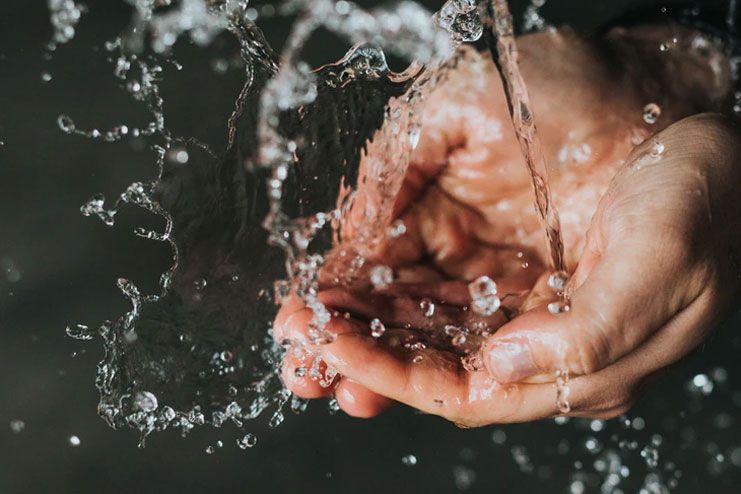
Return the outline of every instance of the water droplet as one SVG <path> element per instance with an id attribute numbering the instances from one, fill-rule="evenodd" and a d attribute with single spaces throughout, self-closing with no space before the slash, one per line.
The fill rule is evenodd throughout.
<path id="1" fill-rule="evenodd" d="M 373 318 L 370 323 L 371 335 L 375 338 L 379 338 L 385 333 L 386 329 L 384 325 L 378 318 Z"/>
<path id="2" fill-rule="evenodd" d="M 470 468 L 463 466 L 459 465 L 455 465 L 453 468 L 453 472 L 454 482 L 457 488 L 462 491 L 470 489 L 474 484 L 476 480 L 476 472 Z"/>
<path id="3" fill-rule="evenodd" d="M 284 417 L 283 413 L 279 410 L 273 414 L 273 415 L 269 421 L 268 424 L 270 428 L 274 428 L 279 426 L 283 422 L 285 417 Z"/>
<path id="4" fill-rule="evenodd" d="M 419 306 L 423 313 L 424 317 L 429 318 L 433 317 L 435 312 L 435 304 L 429 299 L 425 298 L 420 301 Z"/>
<path id="5" fill-rule="evenodd" d="M 569 380 L 569 372 L 565 370 L 559 370 L 556 374 L 556 401 L 557 407 L 560 413 L 565 414 L 569 413 L 571 410 L 571 406 L 569 400 L 570 393 Z"/>
<path id="6" fill-rule="evenodd" d="M 555 315 L 565 313 L 570 311 L 570 306 L 568 302 L 564 301 L 558 301 L 547 304 L 547 308 L 550 313 Z"/>
<path id="7" fill-rule="evenodd" d="M 647 124 L 652 125 L 656 123 L 661 115 L 662 111 L 659 105 L 653 103 L 649 103 L 644 107 L 643 112 L 643 119 Z"/>
<path id="8" fill-rule="evenodd" d="M 647 445 L 642 449 L 640 453 L 641 457 L 645 459 L 646 465 L 650 468 L 656 468 L 658 465 L 659 453 L 656 447 L 652 445 Z"/>
<path id="9" fill-rule="evenodd" d="M 465 370 L 469 372 L 476 372 L 481 370 L 484 368 L 484 364 L 483 359 L 480 352 L 474 352 L 472 353 L 461 357 L 461 363 Z"/>
<path id="10" fill-rule="evenodd" d="M 586 450 L 590 453 L 595 454 L 600 452 L 603 448 L 603 444 L 596 438 L 592 437 L 588 437 L 585 441 L 584 446 Z"/>
<path id="11" fill-rule="evenodd" d="M 52 40 L 48 47 L 52 51 L 56 48 L 56 44 L 68 43 L 75 35 L 75 29 L 83 13 L 87 12 L 87 7 L 80 3 L 78 3 L 73 0 L 48 0 L 48 6 L 50 14 L 50 21 L 54 30 Z"/>
<path id="12" fill-rule="evenodd" d="M 79 437 L 75 435 L 72 435 L 68 437 L 68 442 L 70 446 L 74 447 L 78 447 L 81 443 L 81 441 Z"/>
<path id="13" fill-rule="evenodd" d="M 558 271 L 550 275 L 547 281 L 548 286 L 556 293 L 559 294 L 563 293 L 569 278 L 568 279 L 568 274 L 562 271 Z"/>
<path id="14" fill-rule="evenodd" d="M 69 116 L 62 114 L 57 119 L 57 123 L 59 128 L 64 132 L 68 134 L 73 133 L 76 129 L 74 122 Z"/>
<path id="15" fill-rule="evenodd" d="M 709 395 L 714 390 L 714 384 L 708 375 L 704 373 L 696 374 L 691 381 L 689 388 L 691 392 L 705 395 Z"/>
<path id="16" fill-rule="evenodd" d="M 23 420 L 15 419 L 11 420 L 9 425 L 11 430 L 14 434 L 18 434 L 24 431 L 25 427 L 25 423 Z"/>
<path id="17" fill-rule="evenodd" d="M 47 83 L 51 81 L 52 79 L 52 75 L 48 72 L 44 72 L 41 74 L 41 78 L 42 82 Z"/>
<path id="18" fill-rule="evenodd" d="M 496 429 L 492 434 L 492 442 L 496 445 L 500 446 L 504 444 L 506 442 L 507 438 L 506 432 L 500 429 Z"/>
<path id="19" fill-rule="evenodd" d="M 255 446 L 257 442 L 257 438 L 253 433 L 248 433 L 240 439 L 237 440 L 237 444 L 240 449 L 244 449 L 251 448 Z"/>
<path id="20" fill-rule="evenodd" d="M 394 275 L 393 271 L 389 266 L 379 265 L 372 268 L 370 275 L 370 279 L 371 283 L 375 289 L 385 289 L 389 287 L 394 281 Z"/>
<path id="21" fill-rule="evenodd" d="M 439 11 L 435 14 L 434 18 L 437 24 L 448 32 L 453 40 L 459 42 L 472 42 L 477 40 L 482 36 L 483 28 L 477 9 L 477 0 L 448 0 Z"/>
<path id="22" fill-rule="evenodd" d="M 403 220 L 395 220 L 389 228 L 389 236 L 393 238 L 397 238 L 406 233 L 407 230 Z"/>
<path id="23" fill-rule="evenodd" d="M 90 330 L 88 326 L 82 324 L 78 324 L 74 326 L 67 326 L 66 331 L 67 336 L 75 339 L 82 340 L 90 340 L 94 337 L 94 332 Z"/>
<path id="24" fill-rule="evenodd" d="M 136 410 L 144 412 L 152 412 L 158 408 L 158 401 L 155 395 L 148 391 L 141 391 L 136 393 L 133 405 Z"/>
<path id="25" fill-rule="evenodd" d="M 468 289 L 472 300 L 471 307 L 474 312 L 480 315 L 489 316 L 495 313 L 501 305 L 501 301 L 497 295 L 497 287 L 495 282 L 487 276 L 481 276 L 468 285 Z"/>

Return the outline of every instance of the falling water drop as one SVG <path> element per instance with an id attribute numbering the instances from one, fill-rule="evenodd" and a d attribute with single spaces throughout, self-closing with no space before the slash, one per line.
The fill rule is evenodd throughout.
<path id="1" fill-rule="evenodd" d="M 649 103 L 644 107 L 643 112 L 643 119 L 647 124 L 652 125 L 656 123 L 661 115 L 662 111 L 659 105 L 653 103 Z"/>
<path id="2" fill-rule="evenodd" d="M 241 438 L 237 440 L 237 444 L 240 449 L 244 449 L 251 448 L 255 446 L 257 442 L 257 438 L 253 433 L 248 433 Z"/>
<path id="3" fill-rule="evenodd" d="M 16 419 L 12 420 L 11 420 L 9 425 L 10 427 L 11 432 L 15 434 L 19 434 L 24 431 L 25 427 L 25 423 L 23 420 Z"/>
<path id="4" fill-rule="evenodd" d="M 155 395 L 148 391 L 141 391 L 136 394 L 134 401 L 134 408 L 140 411 L 145 412 L 152 412 L 158 408 L 158 401 Z"/>
<path id="5" fill-rule="evenodd" d="M 435 15 L 435 20 L 439 26 L 449 32 L 452 39 L 458 42 L 472 42 L 477 40 L 482 36 L 483 28 L 477 9 L 477 0 L 448 0 L 443 6 Z"/>
<path id="6" fill-rule="evenodd" d="M 57 123 L 61 130 L 66 133 L 69 134 L 73 133 L 76 129 L 74 122 L 69 116 L 63 114 L 58 116 Z"/>
<path id="7" fill-rule="evenodd" d="M 408 466 L 416 466 L 418 461 L 416 456 L 412 454 L 408 454 L 408 455 L 403 456 L 401 460 L 403 465 Z"/>

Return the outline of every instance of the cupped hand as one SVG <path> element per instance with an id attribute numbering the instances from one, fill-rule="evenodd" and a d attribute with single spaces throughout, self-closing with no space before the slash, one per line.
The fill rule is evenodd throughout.
<path id="1" fill-rule="evenodd" d="M 559 406 L 552 381 L 558 371 L 570 374 L 568 404 L 572 414 L 609 418 L 627 410 L 648 380 L 697 346 L 738 295 L 738 269 L 733 257 L 739 244 L 730 226 L 739 224 L 739 206 L 732 190 L 740 184 L 738 132 L 724 117 L 703 114 L 670 124 L 696 112 L 713 108 L 728 90 L 715 73 L 694 71 L 695 84 L 665 92 L 689 96 L 661 102 L 662 115 L 653 126 L 643 121 L 642 108 L 653 100 L 640 76 L 662 78 L 633 61 L 622 77 L 616 77 L 615 59 L 634 54 L 635 39 L 662 37 L 661 29 L 634 33 L 618 32 L 610 35 L 612 55 L 566 31 L 524 37 L 520 42 L 522 66 L 543 140 L 553 192 L 561 216 L 567 263 L 573 274 L 568 285 L 571 311 L 555 315 L 545 307 L 558 298 L 547 285 L 546 252 L 542 230 L 532 206 L 532 191 L 507 114 L 502 88 L 492 62 L 468 49 L 447 81 L 431 95 L 424 112 L 421 137 L 395 204 L 395 215 L 404 222 L 406 234 L 383 241 L 368 258 L 366 274 L 379 264 L 394 269 L 396 281 L 388 287 L 373 286 L 367 277 L 351 286 L 325 284 L 318 297 L 334 314 L 326 329 L 338 336 L 333 342 L 315 346 L 307 336 L 313 314 L 296 296 L 284 301 L 274 323 L 275 337 L 301 343 L 288 350 L 283 366 L 284 381 L 293 392 L 308 399 L 334 393 L 342 409 L 354 416 L 373 416 L 397 401 L 469 426 L 498 422 L 531 420 L 565 412 L 563 395 Z M 484 275 L 494 278 L 502 307 L 491 315 L 481 315 L 472 310 L 468 282 Z M 672 71 L 698 66 L 697 54 L 681 54 L 672 59 Z M 707 94 L 704 100 L 693 96 L 699 84 Z M 364 160 L 375 159 L 372 143 Z M 332 255 L 348 247 L 340 243 Z"/>

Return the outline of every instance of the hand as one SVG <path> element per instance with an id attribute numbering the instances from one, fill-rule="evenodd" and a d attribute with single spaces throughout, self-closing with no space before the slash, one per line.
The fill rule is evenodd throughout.
<path id="1" fill-rule="evenodd" d="M 730 185 L 738 182 L 738 171 L 728 164 L 736 152 L 733 130 L 718 117 L 698 117 L 681 122 L 637 148 L 621 168 L 635 141 L 647 137 L 652 129 L 642 122 L 641 109 L 650 99 L 630 80 L 616 80 L 598 49 L 567 32 L 530 36 L 521 41 L 522 68 L 529 85 L 549 164 L 562 163 L 551 170 L 551 183 L 562 218 L 569 268 L 577 267 L 571 280 L 572 312 L 553 316 L 543 306 L 555 296 L 543 284 L 545 251 L 540 228 L 531 206 L 531 191 L 508 120 L 497 76 L 491 64 L 470 52 L 449 81 L 432 95 L 424 114 L 422 135 L 394 209 L 408 228 L 404 236 L 384 242 L 368 260 L 393 266 L 399 282 L 384 291 L 372 290 L 367 281 L 348 287 L 327 287 L 318 297 L 336 313 L 327 329 L 340 335 L 332 344 L 313 346 L 305 339 L 312 314 L 296 297 L 285 301 L 274 323 L 274 336 L 307 343 L 289 350 L 284 365 L 284 380 L 295 393 L 310 398 L 334 393 L 343 409 L 354 416 L 373 416 L 395 400 L 467 425 L 530 420 L 558 413 L 552 379 L 556 370 L 567 370 L 572 376 L 569 402 L 575 415 L 612 416 L 625 410 L 647 378 L 691 350 L 703 339 L 717 314 L 732 302 L 731 290 L 718 290 L 718 283 L 731 272 L 727 255 L 717 249 L 737 239 L 723 238 L 738 219 Z M 485 273 L 496 280 L 504 308 L 488 318 L 470 312 L 467 282 Z M 691 98 L 679 98 L 664 106 L 658 129 L 699 109 Z M 658 138 L 666 149 L 654 165 L 632 166 Z M 295 370 L 310 366 L 316 356 L 331 366 L 329 377 L 324 362 L 318 368 L 326 387 Z M 460 355 L 474 354 L 483 341 L 482 366 L 472 372 L 461 367 Z M 388 329 L 381 338 L 371 337 L 368 323 L 377 316 Z M 428 298 L 436 307 L 428 318 L 419 305 Z M 466 335 L 466 343 L 453 344 L 458 330 Z M 728 214 L 725 224 L 719 223 L 717 214 Z M 689 67 L 695 60 L 688 56 L 681 66 Z M 608 193 L 602 194 L 619 167 Z M 372 144 L 366 160 L 374 158 Z M 717 219 L 710 222 L 708 208 Z"/>

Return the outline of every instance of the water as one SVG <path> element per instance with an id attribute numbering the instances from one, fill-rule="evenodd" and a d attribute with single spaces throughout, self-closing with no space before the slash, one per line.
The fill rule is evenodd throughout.
<path id="1" fill-rule="evenodd" d="M 519 70 L 517 45 L 515 40 L 512 18 L 506 0 L 492 0 L 487 3 L 489 16 L 488 22 L 494 38 L 488 42 L 502 79 L 508 106 L 513 125 L 532 181 L 536 210 L 544 227 L 550 259 L 550 266 L 554 271 L 565 272 L 564 251 L 558 212 L 553 202 L 548 180 L 548 171 L 540 139 L 538 135 L 526 84 Z"/>
<path id="2" fill-rule="evenodd" d="M 109 352 L 99 371 L 101 392 L 116 399 L 101 400 L 103 416 L 117 427 L 130 426 L 145 432 L 173 426 L 185 431 L 205 423 L 243 428 L 246 421 L 267 411 L 270 424 L 276 426 L 284 420 L 283 410 L 303 407 L 301 403 L 282 393 L 280 383 L 272 372 L 284 349 L 272 347 L 265 329 L 274 301 L 271 275 L 254 267 L 271 261 L 262 255 L 246 266 L 233 261 L 245 253 L 256 254 L 266 240 L 256 224 L 249 224 L 241 217 L 231 223 L 226 219 L 246 203 L 264 200 L 267 196 L 280 201 L 275 218 L 265 223 L 274 243 L 294 257 L 286 278 L 303 277 L 305 294 L 311 300 L 316 271 L 322 264 L 316 254 L 329 244 L 325 236 L 332 223 L 342 219 L 329 199 L 307 223 L 300 203 L 313 199 L 290 188 L 320 169 L 309 162 L 300 178 L 291 177 L 292 160 L 287 168 L 270 161 L 273 150 L 283 159 L 282 151 L 298 152 L 302 145 L 310 157 L 315 147 L 298 132 L 286 139 L 284 126 L 271 127 L 269 119 L 276 114 L 266 111 L 261 118 L 267 123 L 263 137 L 246 144 L 237 143 L 241 121 L 255 107 L 268 76 L 293 66 L 281 83 L 287 91 L 277 101 L 294 101 L 279 108 L 279 118 L 292 118 L 284 113 L 308 113 L 303 122 L 311 120 L 311 108 L 326 90 L 323 106 L 361 79 L 360 95 L 378 89 L 383 107 L 390 94 L 399 95 L 418 82 L 421 100 L 434 74 L 415 70 L 401 77 L 389 74 L 376 48 L 360 44 L 339 66 L 327 67 L 325 72 L 313 75 L 289 56 L 260 58 L 270 51 L 260 40 L 245 34 L 252 26 L 218 20 L 208 27 L 177 33 L 205 41 L 224 29 L 236 31 L 243 50 L 250 56 L 259 53 L 259 64 L 244 64 L 246 79 L 252 82 L 237 99 L 229 127 L 229 148 L 261 179 L 239 176 L 238 168 L 225 165 L 207 146 L 169 136 L 154 87 L 168 66 L 122 53 L 125 62 L 114 65 L 128 94 L 144 96 L 137 100 L 154 109 L 150 125 L 112 125 L 112 140 L 126 139 L 138 128 L 138 134 L 158 142 L 152 154 L 161 170 L 156 180 L 136 182 L 110 205 L 99 195 L 83 205 L 82 212 L 113 224 L 120 210 L 135 206 L 157 213 L 157 202 L 173 217 L 156 216 L 165 223 L 135 230 L 137 235 L 172 246 L 174 256 L 172 273 L 164 278 L 161 292 L 148 295 L 126 278 L 117 283 L 133 308 L 120 320 L 99 327 L 70 325 L 69 334 L 85 339 L 102 336 Z M 215 162 L 223 176 L 218 184 L 226 188 L 233 175 L 266 192 L 239 198 L 239 191 L 224 191 L 224 197 L 195 197 L 195 204 L 185 206 L 166 185 L 196 183 Z M 413 148 L 418 137 L 412 115 L 417 113 L 416 100 L 402 102 L 378 113 L 380 119 L 399 118 L 399 131 L 409 136 L 396 151 L 401 156 Z M 85 130 L 73 115 L 62 125 L 76 136 L 107 140 L 108 131 Z M 403 225 L 391 225 L 383 219 L 362 235 L 370 242 L 381 229 L 393 236 L 403 234 Z M 470 486 L 473 468 L 456 464 L 450 475 L 458 486 Z M 272 140 L 271 131 L 278 134 L 273 148 L 266 146 L 266 159 L 243 154 L 248 146 Z M 146 8 L 146 2 L 138 2 L 137 24 L 146 27 L 149 20 L 166 18 Z M 205 238 L 219 230 L 197 224 L 215 220 L 227 240 L 204 246 Z M 199 219 L 192 211 L 215 204 L 228 212 Z M 234 311 L 234 293 L 246 293 L 247 307 Z M 152 50 L 163 54 L 174 45 L 163 35 L 161 44 L 154 43 Z M 255 235 L 255 239 L 247 245 L 236 246 L 233 238 Z M 523 470 L 537 475 L 538 462 L 528 459 Z M 338 166 L 352 167 L 353 153 L 340 153 L 345 162 Z M 511 458 L 518 466 L 525 455 L 517 447 Z M 466 35 L 460 39 L 474 38 L 477 32 L 464 22 Z M 259 287 L 247 287 L 253 274 L 258 272 Z M 348 5 L 336 12 L 343 17 L 355 11 Z M 362 142 L 374 129 L 351 136 Z M 166 22 L 162 21 L 158 32 L 169 33 Z M 245 386 L 245 376 L 261 378 Z M 403 173 L 403 158 L 393 174 Z M 343 174 L 351 184 L 353 169 Z M 121 44 L 137 44 L 135 39 L 127 38 Z M 333 189 L 317 200 L 332 198 Z M 258 304 L 254 302 L 260 290 L 265 290 Z M 208 396 L 197 397 L 203 390 L 212 390 Z M 175 375 L 175 387 L 165 379 Z M 143 72 L 131 75 L 132 65 Z M 245 333 L 252 337 L 246 342 L 240 341 Z M 249 319 L 260 312 L 260 322 Z M 119 47 L 111 45 L 117 60 Z M 329 89 L 320 85 L 326 76 Z M 274 188 L 271 179 L 283 182 Z M 320 8 L 326 4 L 315 3 L 311 8 Z M 245 10 L 247 20 L 255 15 Z M 393 180 L 388 197 L 393 197 Z M 310 137 L 321 135 L 318 128 Z M 383 273 L 382 284 L 390 279 Z M 287 233 L 291 238 L 282 246 Z M 210 445 L 211 454 L 219 451 Z"/>

